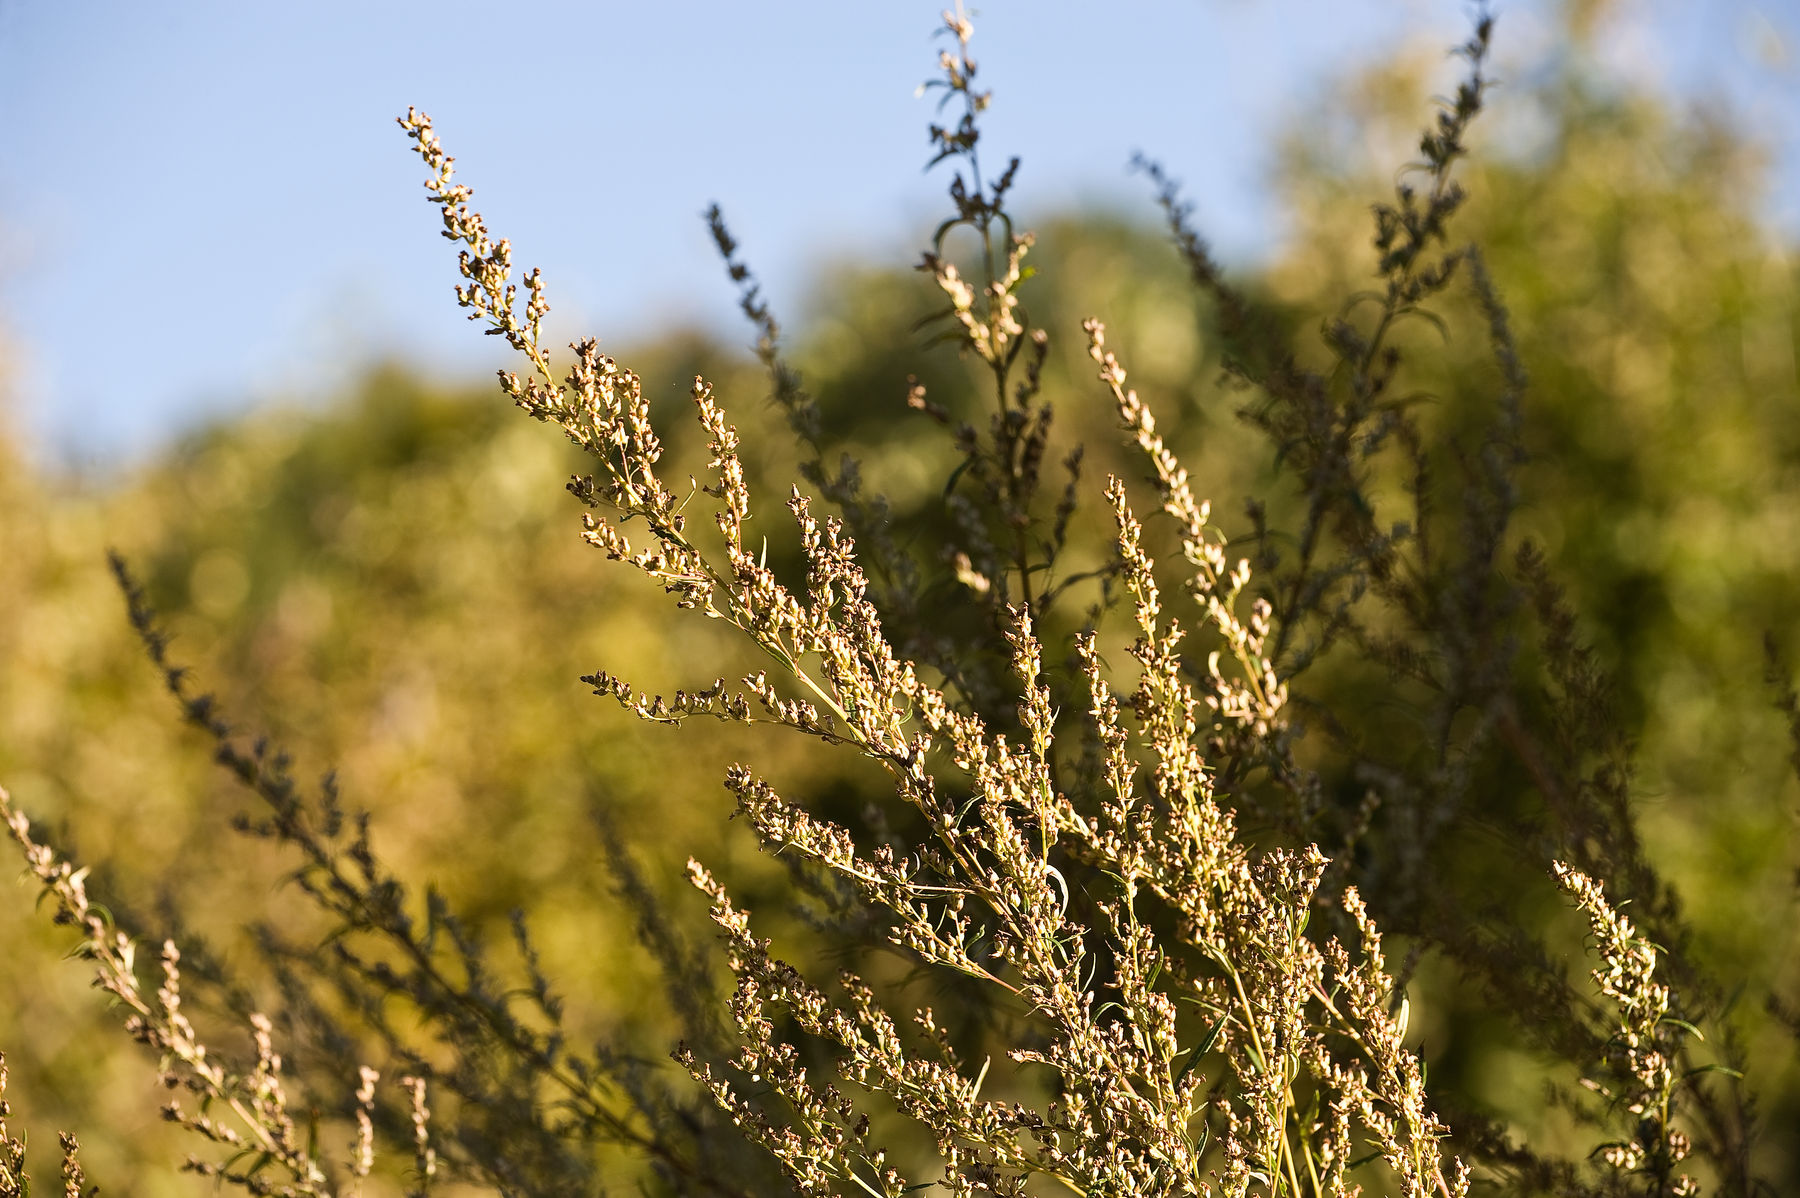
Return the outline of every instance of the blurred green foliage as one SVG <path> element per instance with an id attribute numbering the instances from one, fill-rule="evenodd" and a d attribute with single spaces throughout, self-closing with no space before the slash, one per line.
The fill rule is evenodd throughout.
<path id="1" fill-rule="evenodd" d="M 223 831 L 243 801 L 177 719 L 130 633 L 101 555 L 110 544 L 136 562 L 187 660 L 237 719 L 292 749 L 302 775 L 336 768 L 349 801 L 374 813 L 377 846 L 397 873 L 439 886 L 477 925 L 498 930 L 512 907 L 525 909 L 578 1031 L 612 1030 L 660 1057 L 668 1036 L 649 971 L 611 897 L 601 820 L 612 820 L 679 911 L 701 908 L 675 881 L 686 855 L 768 871 L 729 826 L 720 776 L 742 748 L 741 729 L 660 730 L 588 696 L 577 676 L 602 664 L 654 692 L 751 669 L 739 646 L 700 621 L 668 621 L 661 597 L 579 544 L 577 508 L 559 493 L 575 455 L 505 407 L 485 382 L 445 392 L 394 366 L 325 411 L 266 411 L 203 432 L 131 475 L 74 482 L 34 471 L 16 446 L 0 446 L 0 774 L 17 800 L 107 874 L 95 884 L 156 929 L 179 918 L 257 989 L 247 921 L 304 929 L 306 917 L 267 847 Z M 1476 144 L 1461 235 L 1484 245 L 1532 378 L 1519 528 L 1543 544 L 1588 637 L 1617 678 L 1619 711 L 1639 752 L 1641 809 L 1653 856 L 1679 888 L 1698 933 L 1692 952 L 1717 975 L 1796 995 L 1793 825 L 1800 798 L 1763 678 L 1763 631 L 1800 658 L 1800 373 L 1800 262 L 1755 219 L 1759 166 L 1745 131 L 1676 116 L 1648 98 L 1598 88 L 1576 63 L 1512 97 L 1519 124 Z M 1078 331 L 1097 314 L 1229 533 L 1247 532 L 1242 499 L 1271 492 L 1273 451 L 1239 424 L 1209 312 L 1158 230 L 1081 216 L 1041 227 L 1027 299 L 1034 324 L 1055 334 L 1044 382 L 1066 444 L 1085 442 L 1088 515 L 1107 471 L 1142 472 L 1121 449 Z M 905 403 L 909 375 L 951 411 L 978 411 L 970 366 L 904 335 L 935 302 L 919 275 L 852 264 L 825 277 L 792 352 L 825 416 L 825 441 L 861 459 L 868 488 L 888 496 L 904 534 L 925 545 L 957 456 L 948 435 Z M 0 1030 L 32 1126 L 90 1128 L 88 1171 L 152 1194 L 179 1191 L 150 1073 L 82 990 L 83 970 L 51 967 L 61 939 L 31 916 L 25 883 L 0 910 Z M 1408 62 L 1362 77 L 1335 97 L 1337 116 L 1292 143 L 1281 189 L 1294 214 L 1292 243 L 1250 286 L 1298 328 L 1319 319 L 1371 277 L 1366 200 L 1383 192 L 1391 156 L 1345 157 L 1342 129 L 1413 129 L 1420 70 Z M 1412 1025 L 1469 1098 L 1535 1134 L 1545 1118 L 1520 1049 L 1427 969 Z M 761 370 L 735 350 L 679 334 L 621 357 L 648 382 L 678 463 L 699 453 L 685 396 L 694 373 L 710 378 L 741 428 L 776 429 Z M 1452 310 L 1446 331 L 1412 325 L 1433 420 L 1456 421 L 1492 371 L 1478 321 Z M 796 742 L 756 750 L 786 789 L 855 810 L 858 779 Z M 1758 1011 L 1736 1014 L 1762 1074 L 1763 1117 L 1800 1126 L 1800 1076 Z M 784 489 L 799 457 L 782 432 L 745 439 L 760 484 Z M 942 596 L 957 588 L 947 562 L 927 562 Z M 1106 529 L 1092 519 L 1082 552 L 1098 561 Z M 1800 1156 L 1769 1163 L 1794 1178 Z"/>

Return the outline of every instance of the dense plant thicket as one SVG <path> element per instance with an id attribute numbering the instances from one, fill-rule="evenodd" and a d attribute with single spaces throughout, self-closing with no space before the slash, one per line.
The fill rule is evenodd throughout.
<path id="1" fill-rule="evenodd" d="M 192 1170 L 264 1194 L 473 1185 L 505 1192 L 878 1193 L 1348 1193 L 1758 1194 L 1794 1182 L 1790 887 L 1781 853 L 1800 727 L 1780 663 L 1796 563 L 1780 500 L 1796 488 L 1793 273 L 1713 176 L 1743 168 L 1728 130 L 1672 126 L 1641 102 L 1588 86 L 1573 63 L 1530 97 L 1560 120 L 1532 161 L 1460 167 L 1488 94 L 1489 18 L 1460 50 L 1464 73 L 1366 233 L 1346 224 L 1367 181 L 1296 143 L 1292 171 L 1324 182 L 1289 263 L 1249 290 L 1225 278 L 1176 185 L 1146 160 L 1176 254 L 1122 227 L 1015 226 L 1016 163 L 986 166 L 970 23 L 946 13 L 933 164 L 948 163 L 951 208 L 910 279 L 856 280 L 806 346 L 804 378 L 720 211 L 708 219 L 758 339 L 758 370 L 690 341 L 652 352 L 654 387 L 586 341 L 552 347 L 544 277 L 516 275 L 422 113 L 402 119 L 462 261 L 458 301 L 519 356 L 501 388 L 570 446 L 383 377 L 365 406 L 303 432 L 278 420 L 202 441 L 130 503 L 145 529 L 165 506 L 199 500 L 213 515 L 172 552 L 91 501 L 19 486 L 7 546 L 20 578 L 6 686 L 17 798 L 116 794 L 118 828 L 75 813 L 93 876 L 0 791 L 0 805 L 57 922 L 73 925 L 133 1036 L 156 1052 Z M 143 689 L 88 620 L 96 584 L 69 561 L 97 524 L 151 568 L 142 587 L 115 557 L 135 635 L 224 772 L 213 784 L 138 728 L 82 744 L 77 709 L 138 713 Z M 342 768 L 379 820 L 233 724 L 180 660 L 169 630 L 217 639 L 207 620 L 249 628 L 212 669 L 335 684 L 232 688 Z M 103 1128 L 136 1101 L 72 1044 L 33 1072 L 101 1104 Z M 557 472 L 585 509 L 582 539 L 645 579 L 558 549 Z M 718 777 L 767 857 L 745 861 L 693 786 Z M 11 1024 L 38 1036 L 73 999 L 52 984 L 21 986 Z M 245 835 L 240 871 L 157 866 L 219 857 L 217 825 L 175 811 L 188 797 Z M 255 924 L 256 968 L 229 944 L 276 874 L 304 901 Z M 1397 74 L 1369 78 L 1354 95 L 1367 124 L 1391 121 Z M 23 1149 L 0 1110 L 0 1196 L 24 1192 Z M 572 713 L 558 689 L 578 660 L 611 711 Z M 753 409 L 729 397 L 763 392 L 788 429 L 739 436 Z M 926 308 L 931 354 L 883 334 Z M 1708 797 L 1645 816 L 1640 767 L 1656 792 Z M 87 1187 L 73 1137 L 63 1138 L 65 1190 Z M 714 924 L 670 882 L 681 859 Z M 149 596 L 187 596 L 165 625 Z"/>

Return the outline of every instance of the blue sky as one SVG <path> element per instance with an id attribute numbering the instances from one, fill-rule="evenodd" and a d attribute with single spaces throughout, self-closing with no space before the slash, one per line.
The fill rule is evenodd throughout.
<path id="1" fill-rule="evenodd" d="M 933 68 L 937 2 L 862 0 L 807 6 L 701 0 L 401 4 L 370 0 L 278 4 L 256 0 L 0 0 L 0 331 L 12 423 L 49 459 L 92 463 L 142 456 L 199 421 L 262 400 L 324 395 L 381 355 L 433 363 L 446 372 L 491 370 L 501 349 L 465 325 L 448 294 L 455 270 L 393 117 L 411 103 L 430 111 L 489 222 L 550 279 L 558 329 L 595 332 L 612 345 L 675 323 L 699 324 L 747 339 L 698 214 L 716 198 L 783 313 L 803 313 L 806 282 L 823 262 L 854 253 L 904 263 L 939 203 L 944 179 L 921 172 L 930 104 L 913 93 Z M 1147 149 L 1188 182 L 1203 224 L 1227 258 L 1242 262 L 1272 252 L 1282 225 L 1266 184 L 1268 138 L 1304 112 L 1323 80 L 1403 37 L 1446 47 L 1465 36 L 1469 7 L 1457 0 L 992 0 L 977 7 L 976 57 L 997 101 L 985 130 L 994 152 L 1024 157 L 1020 189 L 1027 215 L 1088 202 L 1150 213 L 1146 188 L 1123 169 L 1133 149 Z M 1615 67 L 1687 97 L 1725 97 L 1766 137 L 1777 158 L 1772 219 L 1800 236 L 1800 13 L 1794 0 L 1621 0 L 1608 53 Z M 1499 4 L 1501 61 L 1519 68 L 1551 48 L 1543 0 Z"/>

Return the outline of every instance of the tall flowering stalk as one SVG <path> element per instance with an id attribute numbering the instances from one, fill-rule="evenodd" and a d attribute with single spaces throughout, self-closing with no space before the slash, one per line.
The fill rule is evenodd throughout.
<path id="1" fill-rule="evenodd" d="M 1599 964 L 1590 974 L 1610 1009 L 1605 1017 L 1607 1054 L 1601 1076 L 1585 1078 L 1583 1083 L 1628 1118 L 1629 1136 L 1600 1146 L 1599 1158 L 1619 1174 L 1643 1179 L 1650 1187 L 1641 1192 L 1685 1198 L 1699 1193 L 1697 1182 L 1677 1168 L 1692 1148 L 1689 1136 L 1674 1124 L 1680 1087 L 1676 1069 L 1687 1036 L 1698 1032 L 1674 1013 L 1674 996 L 1658 976 L 1659 950 L 1606 898 L 1604 884 L 1560 861 L 1554 868 L 1559 886 L 1589 919 L 1593 950 Z"/>
<path id="2" fill-rule="evenodd" d="M 1041 1106 L 981 1097 L 996 1063 L 963 1061 L 929 1007 L 895 1016 L 881 987 L 848 971 L 823 986 L 777 956 L 720 880 L 696 861 L 688 867 L 727 943 L 739 1046 L 727 1062 L 677 1054 L 748 1137 L 769 1150 L 802 1193 L 867 1192 L 893 1198 L 915 1187 L 875 1122 L 890 1108 L 924 1127 L 938 1148 L 933 1181 L 954 1193 L 1021 1193 L 1039 1175 L 1088 1194 L 1327 1194 L 1351 1192 L 1350 1170 L 1379 1157 L 1401 1194 L 1464 1194 L 1468 1174 L 1438 1148 L 1445 1129 L 1426 1106 L 1418 1059 L 1404 1047 L 1375 931 L 1350 895 L 1360 945 L 1307 933 L 1325 857 L 1315 848 L 1254 853 L 1215 796 L 1204 744 L 1219 733 L 1279 734 L 1286 691 L 1264 650 L 1270 611 L 1259 601 L 1241 616 L 1250 570 L 1230 559 L 1095 321 L 1090 346 L 1125 426 L 1145 453 L 1181 540 L 1199 632 L 1219 647 L 1194 662 L 1180 618 L 1165 612 L 1153 560 L 1121 479 L 1107 480 L 1122 581 L 1134 601 L 1132 719 L 1124 713 L 1095 631 L 1074 646 L 1088 692 L 1087 711 L 1057 710 L 1045 677 L 1029 586 L 1002 609 L 1017 724 L 1001 729 L 954 700 L 890 644 L 850 537 L 838 517 L 818 518 L 797 486 L 785 498 L 806 565 L 803 583 L 782 581 L 745 531 L 754 511 L 734 429 L 703 378 L 691 390 L 709 448 L 706 483 L 669 484 L 639 379 L 583 339 L 567 367 L 553 367 L 541 333 L 547 294 L 539 271 L 514 284 L 509 243 L 492 238 L 426 115 L 411 109 L 400 122 L 426 164 L 447 237 L 461 243 L 459 302 L 528 360 L 526 373 L 500 372 L 501 389 L 526 412 L 561 429 L 596 465 L 571 481 L 590 544 L 645 573 L 681 607 L 737 627 L 770 663 L 742 679 L 654 697 L 605 671 L 589 681 L 646 720 L 772 723 L 860 752 L 885 768 L 894 803 L 912 808 L 931 832 L 916 845 L 859 845 L 850 830 L 779 794 L 749 766 L 734 766 L 725 781 L 766 850 L 799 857 L 837 876 L 883 918 L 891 943 L 928 965 L 976 979 L 1032 1030 L 1007 1063 L 1017 1078 L 1054 1096 Z M 1009 298 L 1028 239 L 1016 236 L 980 302 L 943 261 L 929 261 L 975 354 L 1006 366 L 1022 331 Z M 1100 745 L 1101 768 L 1090 777 L 1057 768 L 1082 739 Z M 831 1047 L 829 1065 L 808 1067 L 786 1023 Z M 951 93 L 967 92 L 966 51 L 945 56 Z M 973 97 L 964 134 L 944 133 L 946 155 L 972 147 Z M 716 549 L 695 534 L 704 511 L 719 536 Z M 987 208 L 969 200 L 964 218 L 982 229 Z M 964 48 L 966 19 L 946 15 Z"/>
<path id="3" fill-rule="evenodd" d="M 86 887 L 87 872 L 35 838 L 29 822 L 0 787 L 0 815 L 55 912 L 56 921 L 79 930 L 78 953 L 94 964 L 94 984 L 122 1006 L 126 1031 L 159 1057 L 160 1081 L 171 1093 L 162 1114 L 211 1146 L 210 1154 L 191 1154 L 184 1167 L 189 1172 L 238 1186 L 253 1194 L 297 1198 L 356 1198 L 373 1163 L 374 1139 L 371 1115 L 379 1073 L 364 1066 L 356 1099 L 356 1125 L 346 1186 L 317 1148 L 317 1128 L 295 1119 L 270 1019 L 258 1012 L 248 1016 L 255 1061 L 242 1067 L 204 1041 L 183 1009 L 181 953 L 174 941 L 164 940 L 157 958 L 159 981 L 153 990 L 139 977 L 139 943 L 113 925 L 106 911 L 91 900 Z M 4 1103 L 0 1101 L 0 1198 L 22 1198 L 22 1148 L 6 1137 Z M 84 1183 L 73 1137 L 63 1137 L 66 1198 L 82 1198 Z M 422 1112 L 417 1129 L 422 1162 L 428 1149 Z M 407 1079 L 423 1112 L 423 1082 Z M 422 1169 L 418 1194 L 423 1198 L 431 1171 Z M 4 1089 L 4 1066 L 0 1058 L 0 1094 Z"/>

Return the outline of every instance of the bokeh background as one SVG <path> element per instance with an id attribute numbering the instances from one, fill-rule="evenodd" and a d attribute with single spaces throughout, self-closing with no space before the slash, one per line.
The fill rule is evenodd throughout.
<path id="1" fill-rule="evenodd" d="M 133 643 L 102 555 L 115 545 L 138 565 L 187 659 L 241 722 L 288 745 L 304 775 L 335 767 L 400 872 L 439 884 L 479 925 L 526 906 L 582 1028 L 660 1044 L 661 1027 L 626 920 L 612 918 L 600 818 L 627 829 L 646 874 L 670 890 L 688 854 L 758 877 L 751 844 L 724 825 L 723 766 L 747 752 L 815 794 L 852 793 L 857 777 L 799 747 L 647 728 L 588 695 L 576 676 L 602 665 L 655 690 L 730 676 L 742 653 L 708 626 L 671 624 L 659 597 L 578 544 L 566 446 L 503 406 L 490 381 L 504 348 L 468 327 L 448 295 L 455 267 L 392 117 L 412 102 L 431 112 L 491 224 L 549 277 L 559 339 L 591 331 L 646 380 L 683 456 L 697 447 L 678 417 L 692 374 L 707 373 L 755 441 L 758 478 L 784 484 L 795 463 L 699 213 L 718 199 L 781 315 L 831 432 L 900 508 L 929 502 L 954 460 L 949 444 L 904 417 L 905 378 L 916 373 L 947 403 L 968 385 L 965 366 L 912 328 L 932 303 L 909 266 L 944 211 L 942 176 L 923 172 L 933 6 L 595 5 L 260 5 L 0 2 L 0 784 L 96 866 L 94 887 L 152 925 L 177 915 L 255 978 L 241 925 L 298 918 L 278 858 L 223 831 L 243 802 L 176 717 Z M 1764 630 L 1800 656 L 1800 264 L 1800 12 L 1785 3 L 1544 3 L 1500 8 L 1498 89 L 1475 142 L 1464 231 L 1485 243 L 1533 376 L 1523 527 L 1544 542 L 1619 690 L 1641 752 L 1639 790 L 1652 852 L 1683 891 L 1706 960 L 1756 990 L 1795 995 L 1795 782 L 1761 675 Z M 1367 204 L 1388 192 L 1469 20 L 1462 3 L 1133 0 L 1105 6 L 997 0 L 979 9 L 975 53 L 996 96 L 985 144 L 1024 159 L 1017 207 L 1041 235 L 1031 311 L 1055 336 L 1048 386 L 1069 437 L 1109 445 L 1109 419 L 1081 349 L 1079 319 L 1097 313 L 1222 513 L 1266 478 L 1268 452 L 1237 429 L 1209 324 L 1127 159 L 1142 148 L 1187 182 L 1202 226 L 1243 281 L 1308 329 L 1370 278 Z M 117 1032 L 21 881 L 0 906 L 0 1032 L 26 1122 L 45 1145 L 58 1125 L 83 1131 L 96 1180 L 145 1194 L 184 1192 L 145 1063 Z M 1539 1107 L 1520 1051 L 1460 1029 L 1425 1004 L 1413 1021 L 1428 1048 L 1454 1042 L 1479 1100 L 1529 1132 Z M 1431 389 L 1452 399 L 1485 345 L 1468 334 L 1444 347 Z M 1800 1122 L 1793 1070 L 1773 1074 L 1769 1116 Z"/>

